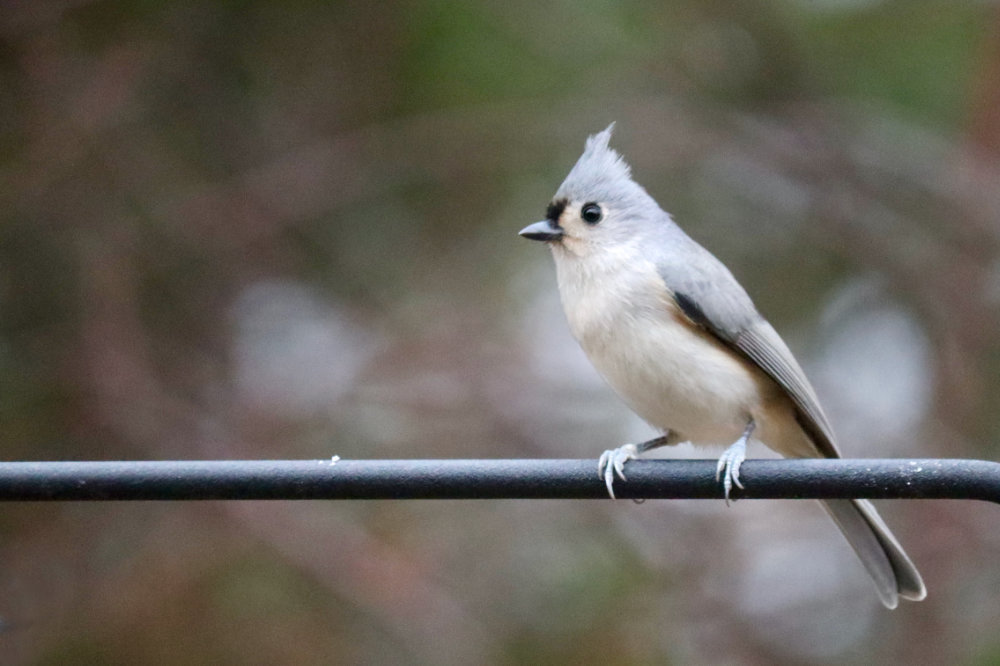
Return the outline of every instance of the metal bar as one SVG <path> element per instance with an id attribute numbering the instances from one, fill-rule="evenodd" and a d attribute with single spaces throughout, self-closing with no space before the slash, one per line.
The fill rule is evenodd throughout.
<path id="1" fill-rule="evenodd" d="M 604 482 L 598 478 L 596 459 L 543 460 L 500 460 L 336 460 L 272 461 L 155 461 L 73 462 L 0 462 L 0 501 L 300 499 L 607 499 Z M 746 490 L 734 489 L 733 497 L 750 499 L 857 498 L 882 499 L 976 499 L 1000 503 L 1000 463 L 957 459 L 809 459 L 801 460 L 747 460 L 740 471 Z M 721 487 L 715 480 L 715 460 L 653 460 L 632 460 L 625 469 L 629 480 L 615 485 L 619 498 L 672 499 L 721 499 Z"/>

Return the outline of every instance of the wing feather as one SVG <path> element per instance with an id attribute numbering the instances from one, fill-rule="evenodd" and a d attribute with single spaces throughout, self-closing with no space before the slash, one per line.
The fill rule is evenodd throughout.
<path id="1" fill-rule="evenodd" d="M 824 455 L 828 457 L 840 457 L 831 426 L 809 381 L 787 346 L 770 324 L 762 318 L 753 325 L 737 334 L 732 347 L 758 366 L 781 386 L 796 406 L 799 423 Z"/>
<path id="2" fill-rule="evenodd" d="M 721 342 L 758 367 L 777 383 L 794 403 L 798 421 L 822 454 L 827 457 L 840 457 L 832 428 L 809 381 L 787 346 L 775 330 L 756 310 L 750 298 L 729 272 L 723 274 L 729 284 L 723 290 L 718 283 L 707 280 L 689 281 L 684 290 L 671 289 L 676 304 L 692 323 L 704 328 Z M 669 288 L 668 275 L 661 274 Z"/>

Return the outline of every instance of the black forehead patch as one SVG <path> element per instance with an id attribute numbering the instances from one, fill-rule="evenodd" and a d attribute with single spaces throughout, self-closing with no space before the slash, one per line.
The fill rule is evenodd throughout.
<path id="1" fill-rule="evenodd" d="M 546 212 L 546 219 L 553 222 L 558 222 L 569 201 L 563 198 L 551 202 L 548 206 Z"/>

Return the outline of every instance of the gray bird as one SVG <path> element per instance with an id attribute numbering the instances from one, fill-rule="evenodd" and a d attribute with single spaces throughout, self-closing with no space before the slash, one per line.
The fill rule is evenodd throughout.
<path id="1" fill-rule="evenodd" d="M 689 441 L 696 445 L 731 445 L 719 459 L 718 468 L 727 501 L 733 484 L 743 488 L 738 474 L 751 436 L 786 457 L 840 457 L 832 428 L 806 375 L 774 328 L 759 314 L 747 293 L 721 261 L 685 234 L 642 187 L 632 180 L 629 166 L 609 144 L 613 124 L 587 140 L 585 149 L 548 206 L 545 219 L 523 229 L 519 235 L 548 244 L 554 257 L 560 294 L 571 331 L 599 372 L 631 408 L 664 435 L 649 441 L 608 450 L 600 458 L 597 469 L 613 499 L 615 476 L 624 481 L 626 463 L 653 447 Z M 927 593 L 919 573 L 870 502 L 863 500 L 830 500 L 822 503 L 872 576 L 880 599 L 889 609 L 897 606 L 899 598 L 921 601 Z"/>

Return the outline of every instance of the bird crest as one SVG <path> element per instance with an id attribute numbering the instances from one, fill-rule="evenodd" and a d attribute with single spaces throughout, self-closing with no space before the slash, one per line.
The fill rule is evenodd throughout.
<path id="1" fill-rule="evenodd" d="M 625 201 L 639 194 L 645 195 L 645 190 L 631 179 L 631 170 L 619 152 L 608 146 L 615 123 L 611 123 L 606 129 L 589 137 L 586 141 L 584 152 L 573 167 L 555 195 L 555 200 L 615 202 Z"/>

